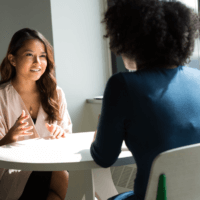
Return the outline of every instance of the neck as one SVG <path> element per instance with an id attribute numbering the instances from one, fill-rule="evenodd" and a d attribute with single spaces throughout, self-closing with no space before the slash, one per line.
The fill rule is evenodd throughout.
<path id="1" fill-rule="evenodd" d="M 18 93 L 23 94 L 30 94 L 37 93 L 38 91 L 38 89 L 35 81 L 29 81 L 31 80 L 25 81 L 27 80 L 21 80 L 19 81 L 14 78 L 15 79 L 11 80 L 11 83 L 15 89 L 16 89 Z"/>

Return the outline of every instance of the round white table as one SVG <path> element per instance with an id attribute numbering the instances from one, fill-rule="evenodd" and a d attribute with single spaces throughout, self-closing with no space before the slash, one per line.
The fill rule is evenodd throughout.
<path id="1" fill-rule="evenodd" d="M 25 171 L 56 171 L 69 170 L 69 184 L 67 194 L 65 200 L 95 200 L 95 191 L 102 200 L 106 200 L 110 197 L 118 194 L 113 182 L 112 179 L 110 168 L 103 168 L 96 164 L 90 154 L 90 147 L 94 136 L 94 132 L 86 132 L 82 133 L 67 134 L 66 138 L 54 139 L 50 139 L 53 137 L 31 139 L 29 140 L 19 141 L 9 144 L 0 147 L 0 164 L 1 168 L 22 170 Z M 123 141 L 122 150 L 117 161 L 111 166 L 117 166 L 133 164 L 136 163 L 131 153 L 127 148 Z"/>

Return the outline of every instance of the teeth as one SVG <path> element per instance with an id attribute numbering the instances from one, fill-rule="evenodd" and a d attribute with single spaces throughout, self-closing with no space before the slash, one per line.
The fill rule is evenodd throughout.
<path id="1" fill-rule="evenodd" d="M 41 71 L 39 70 L 30 70 L 33 71 Z"/>

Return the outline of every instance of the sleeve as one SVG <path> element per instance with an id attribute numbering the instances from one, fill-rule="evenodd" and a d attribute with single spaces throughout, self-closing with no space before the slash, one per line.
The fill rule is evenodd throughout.
<path id="1" fill-rule="evenodd" d="M 6 129 L 5 126 L 6 128 L 5 120 L 2 113 L 1 106 L 0 109 L 0 141 L 6 134 Z"/>
<path id="2" fill-rule="evenodd" d="M 6 127 L 5 118 L 2 116 L 4 116 L 2 112 L 2 108 L 0 105 L 0 140 L 3 139 L 7 132 L 6 129 L 7 131 Z M 5 173 L 6 169 L 4 168 L 0 168 L 0 182 L 2 178 L 4 173 Z M 11 170 L 10 168 L 9 170 Z"/>
<path id="3" fill-rule="evenodd" d="M 66 133 L 71 134 L 72 134 L 72 122 L 67 108 L 67 104 L 66 100 L 65 95 L 62 89 L 60 90 L 61 92 L 61 97 L 62 97 L 60 109 L 60 113 L 61 117 L 63 120 L 57 124 L 60 126 L 64 129 Z"/>
<path id="4" fill-rule="evenodd" d="M 119 73 L 112 76 L 108 81 L 104 92 L 101 113 L 97 129 L 97 133 L 95 141 L 91 144 L 90 151 L 91 155 L 96 163 L 102 167 L 106 168 L 109 167 L 116 162 L 120 153 L 121 153 L 121 148 L 123 140 L 124 140 L 125 132 L 126 117 L 128 113 L 128 107 L 127 103 L 128 95 L 127 90 L 126 92 L 125 82 L 121 73 Z"/>

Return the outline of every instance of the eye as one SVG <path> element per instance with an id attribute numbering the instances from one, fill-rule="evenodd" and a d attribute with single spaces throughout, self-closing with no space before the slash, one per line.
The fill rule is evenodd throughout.
<path id="1" fill-rule="evenodd" d="M 27 56 L 31 56 L 33 55 L 29 53 L 27 54 L 25 55 Z"/>
<path id="2" fill-rule="evenodd" d="M 46 55 L 42 55 L 41 57 L 46 57 Z"/>

